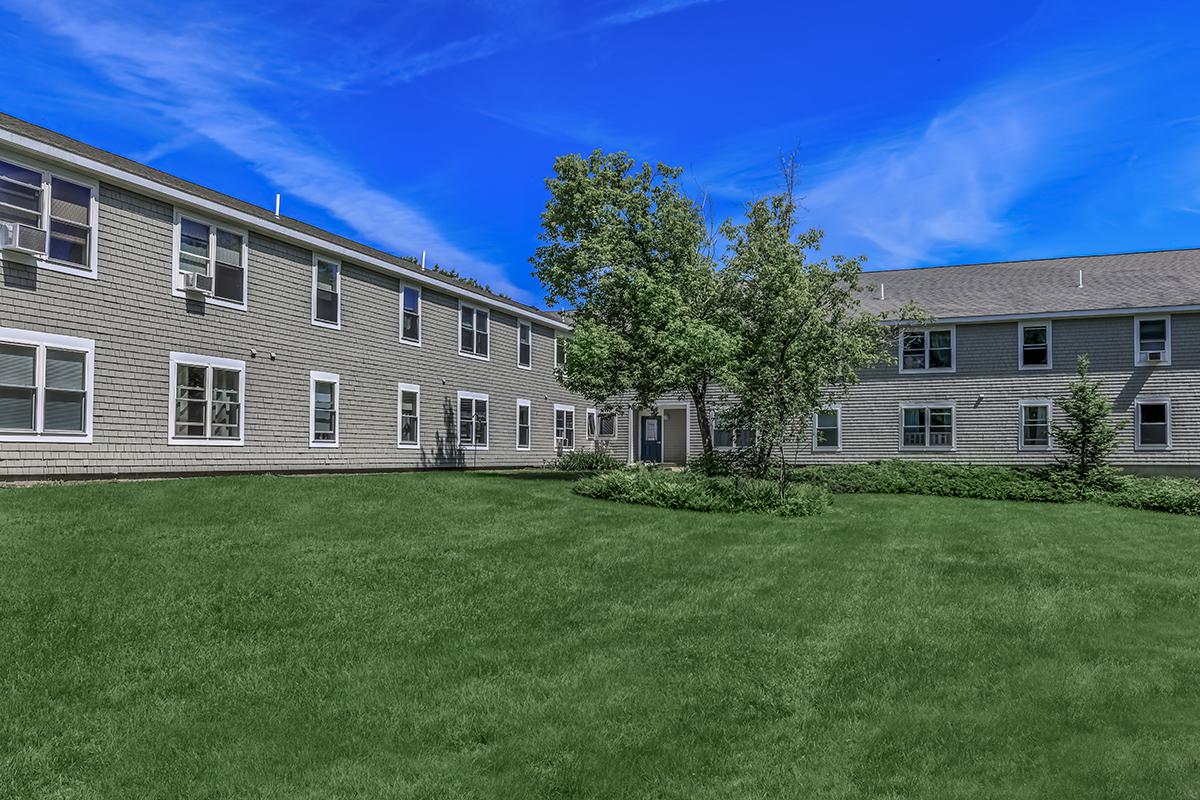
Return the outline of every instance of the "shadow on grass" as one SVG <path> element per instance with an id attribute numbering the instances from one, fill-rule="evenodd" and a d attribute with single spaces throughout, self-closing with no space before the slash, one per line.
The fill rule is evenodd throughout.
<path id="1" fill-rule="evenodd" d="M 535 469 L 518 470 L 490 471 L 482 474 L 489 476 L 513 480 L 534 481 L 547 481 L 570 482 L 586 477 L 595 473 L 584 471 L 567 471 Z"/>

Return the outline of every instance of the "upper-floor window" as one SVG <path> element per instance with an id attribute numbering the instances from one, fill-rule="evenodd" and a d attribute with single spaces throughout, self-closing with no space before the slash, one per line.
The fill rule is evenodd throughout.
<path id="1" fill-rule="evenodd" d="M 1019 369 L 1049 369 L 1052 365 L 1052 335 L 1051 322 L 1024 322 L 1019 324 Z"/>
<path id="2" fill-rule="evenodd" d="M 529 400 L 523 399 L 516 400 L 517 422 L 517 438 L 516 449 L 521 450 L 529 450 L 531 439 L 531 404 Z"/>
<path id="3" fill-rule="evenodd" d="M 1171 340 L 1170 317 L 1135 317 L 1135 365 L 1161 364 L 1171 364 Z"/>
<path id="4" fill-rule="evenodd" d="M 813 445 L 814 450 L 841 450 L 841 428 L 840 407 L 834 406 L 829 408 L 817 411 L 814 416 L 813 425 L 814 438 Z"/>
<path id="5" fill-rule="evenodd" d="M 565 368 L 566 346 L 566 337 L 560 336 L 555 337 L 555 364 L 556 368 L 561 369 Z"/>
<path id="6" fill-rule="evenodd" d="M 1020 402 L 1020 450 L 1040 450 L 1049 449 L 1051 442 L 1052 401 L 1048 400 L 1029 400 Z"/>
<path id="7" fill-rule="evenodd" d="M 526 369 L 531 368 L 531 358 L 532 324 L 521 320 L 518 324 L 518 366 Z"/>
<path id="8" fill-rule="evenodd" d="M 574 406 L 555 404 L 555 447 L 567 450 L 573 450 L 575 446 L 575 422 L 574 418 L 575 410 Z"/>
<path id="9" fill-rule="evenodd" d="M 1139 449 L 1168 449 L 1171 445 L 1170 422 L 1170 401 L 1165 398 L 1147 398 L 1135 400 L 1136 425 L 1135 430 L 1135 446 Z"/>
<path id="10" fill-rule="evenodd" d="M 419 446 L 420 428 L 419 420 L 420 394 L 419 385 L 403 384 L 398 384 L 398 448 L 415 448 Z"/>
<path id="11" fill-rule="evenodd" d="M 902 406 L 902 417 L 901 447 L 905 449 L 952 449 L 955 443 L 954 428 L 954 407 L 949 405 L 932 405 L 928 406 Z"/>
<path id="12" fill-rule="evenodd" d="M 459 391 L 458 396 L 459 445 L 462 449 L 475 450 L 488 450 L 489 404 L 488 395 L 476 393 Z"/>
<path id="13" fill-rule="evenodd" d="M 190 293 L 203 297 L 211 296 L 215 304 L 246 310 L 247 260 L 247 237 L 245 233 L 224 228 L 188 215 L 176 213 L 176 273 L 174 295 L 185 296 Z M 188 289 L 186 277 L 189 273 L 197 276 L 195 289 Z"/>
<path id="14" fill-rule="evenodd" d="M 598 429 L 600 438 L 613 438 L 616 434 L 616 414 L 611 412 L 604 412 L 599 415 Z"/>
<path id="15" fill-rule="evenodd" d="M 7 161 L 0 161 L 0 222 L 20 223 L 46 232 L 45 251 L 39 264 L 53 270 L 95 277 L 97 252 L 96 243 L 97 209 L 96 204 L 97 186 L 83 181 L 67 179 L 51 172 L 34 169 Z"/>
<path id="16" fill-rule="evenodd" d="M 314 255 L 313 271 L 312 323 L 325 327 L 340 328 L 341 266 L 339 262 Z"/>
<path id="17" fill-rule="evenodd" d="M 168 439 L 170 444 L 197 444 L 242 445 L 244 422 L 242 411 L 244 393 L 245 361 L 185 353 L 171 352 L 170 359 L 171 427 Z"/>
<path id="18" fill-rule="evenodd" d="M 0 328 L 0 441 L 38 441 L 91 442 L 94 341 L 24 330 Z"/>
<path id="19" fill-rule="evenodd" d="M 475 308 L 465 304 L 461 304 L 460 313 L 460 354 L 468 355 L 485 359 L 489 357 L 489 312 L 484 309 Z"/>
<path id="20" fill-rule="evenodd" d="M 402 285 L 401 290 L 401 342 L 408 344 L 419 345 L 421 338 L 421 290 L 415 287 Z"/>
<path id="21" fill-rule="evenodd" d="M 955 367 L 955 329 L 950 327 L 915 331 L 903 331 L 900 336 L 901 350 L 900 371 L 953 371 Z"/>
<path id="22" fill-rule="evenodd" d="M 340 380 L 338 374 L 314 371 L 310 375 L 310 447 L 333 448 L 339 445 L 339 426 Z"/>

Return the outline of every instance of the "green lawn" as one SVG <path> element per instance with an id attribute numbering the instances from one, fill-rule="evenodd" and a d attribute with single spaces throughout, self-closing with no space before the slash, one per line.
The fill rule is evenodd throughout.
<path id="1" fill-rule="evenodd" d="M 1088 505 L 1052 506 L 919 497 L 839 496 L 829 513 L 809 519 L 694 514 L 612 504 L 578 497 L 555 475 L 424 474 L 382 476 L 226 478 L 0 489 L 0 798 L 616 797 L 683 798 L 863 797 L 1176 798 L 1200 796 L 1200 523 L 1193 519 Z"/>

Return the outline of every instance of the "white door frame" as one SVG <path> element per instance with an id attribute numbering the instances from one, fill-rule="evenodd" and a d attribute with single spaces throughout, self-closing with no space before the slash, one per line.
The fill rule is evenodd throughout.
<path id="1" fill-rule="evenodd" d="M 689 433 L 692 425 L 692 416 L 690 403 L 683 401 L 656 404 L 653 408 L 636 408 L 632 406 L 634 439 L 631 443 L 631 456 L 635 456 L 634 461 L 642 461 L 641 444 L 641 420 L 643 416 L 662 416 L 662 412 L 668 410 L 681 410 L 685 411 L 683 432 L 685 449 L 685 460 L 690 460 L 691 456 L 690 437 Z M 661 451 L 663 456 L 659 463 L 665 463 L 665 455 L 667 438 L 665 424 L 660 422 Z"/>

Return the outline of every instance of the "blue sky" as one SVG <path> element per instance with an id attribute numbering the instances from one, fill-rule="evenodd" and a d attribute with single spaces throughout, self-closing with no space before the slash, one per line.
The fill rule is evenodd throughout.
<path id="1" fill-rule="evenodd" d="M 398 253 L 450 265 L 521 299 L 538 302 L 542 293 L 528 272 L 553 157 L 602 147 L 684 167 L 691 191 L 712 196 L 718 217 L 737 215 L 746 200 L 777 189 L 779 153 L 798 148 L 806 223 L 826 228 L 826 251 L 867 255 L 870 268 L 1200 246 L 1200 4 L 1023 2 L 985 3 L 809 3 L 738 0 L 605 0 L 601 2 L 375 2 L 335 4 L 209 2 L 201 4 L 88 0 L 0 0 L 0 109 L 266 207 L 282 192 L 285 213 Z"/>

